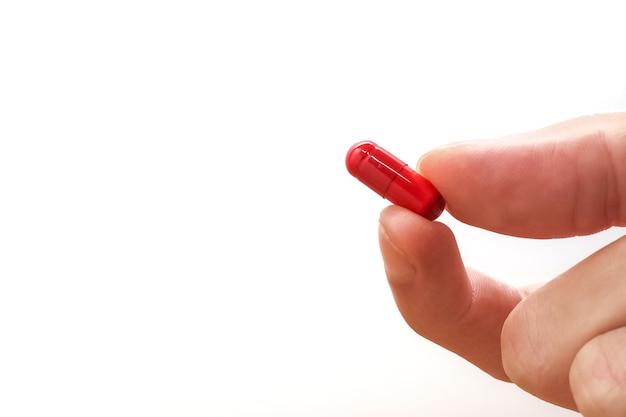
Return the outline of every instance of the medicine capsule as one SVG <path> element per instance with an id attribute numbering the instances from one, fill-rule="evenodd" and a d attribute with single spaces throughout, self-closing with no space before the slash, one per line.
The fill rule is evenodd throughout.
<path id="1" fill-rule="evenodd" d="M 431 183 L 395 156 L 371 141 L 358 142 L 350 148 L 346 156 L 346 167 L 351 174 L 374 191 L 394 204 L 404 207 L 430 220 L 436 219 L 442 212 L 445 206 L 444 199 Z"/>

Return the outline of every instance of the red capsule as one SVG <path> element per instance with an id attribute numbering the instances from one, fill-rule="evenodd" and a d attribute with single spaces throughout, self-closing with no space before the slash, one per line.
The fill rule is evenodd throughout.
<path id="1" fill-rule="evenodd" d="M 445 206 L 445 201 L 441 195 L 430 182 L 389 152 L 370 141 L 364 141 L 353 145 L 349 150 L 346 156 L 346 167 L 351 174 L 378 194 L 395 204 L 406 208 L 430 220 L 436 219 L 442 212 Z"/>

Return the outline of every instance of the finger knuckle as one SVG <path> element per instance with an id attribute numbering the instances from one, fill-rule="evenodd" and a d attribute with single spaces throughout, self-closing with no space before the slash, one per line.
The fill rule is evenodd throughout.
<path id="1" fill-rule="evenodd" d="M 513 310 L 505 322 L 503 327 L 501 339 L 503 367 L 509 378 L 517 385 L 530 392 L 542 391 L 542 384 L 546 384 L 546 377 L 549 372 L 549 362 L 546 358 L 545 341 L 537 337 L 537 330 L 541 325 L 540 320 L 534 309 L 524 308 L 523 301 L 517 308 Z"/>
<path id="2" fill-rule="evenodd" d="M 570 386 L 578 408 L 587 417 L 622 415 L 626 415 L 626 353 L 623 352 L 626 345 L 626 328 L 621 328 L 598 336 L 586 343 L 578 352 L 575 357 L 570 370 Z"/>

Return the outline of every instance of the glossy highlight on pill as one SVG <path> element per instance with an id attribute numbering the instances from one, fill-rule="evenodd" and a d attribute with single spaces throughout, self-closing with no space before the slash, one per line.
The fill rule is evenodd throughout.
<path id="1" fill-rule="evenodd" d="M 354 144 L 349 150 L 346 156 L 346 167 L 351 174 L 371 189 L 386 199 L 395 204 L 406 208 L 430 220 L 436 219 L 442 212 L 445 207 L 445 202 L 442 196 L 428 180 L 412 169 L 405 163 L 392 154 L 371 141 L 365 141 Z"/>

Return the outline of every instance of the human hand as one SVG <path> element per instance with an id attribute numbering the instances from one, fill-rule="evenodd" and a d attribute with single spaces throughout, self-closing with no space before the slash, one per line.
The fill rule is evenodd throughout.
<path id="1" fill-rule="evenodd" d="M 549 402 L 578 411 L 588 417 L 626 415 L 626 237 L 618 239 L 543 286 L 517 289 L 464 266 L 451 230 L 441 223 L 429 221 L 403 208 L 392 206 L 383 210 L 380 217 L 379 240 L 388 279 L 398 308 L 407 322 L 416 332 L 465 358 L 496 378 L 511 381 L 530 393 Z M 446 199 L 448 212 L 463 222 L 496 232 L 522 237 L 547 238 L 591 234 L 616 225 L 626 225 L 626 112 L 577 118 L 534 132 L 494 141 L 462 143 L 431 151 L 420 160 L 417 170 L 431 181 Z"/>

